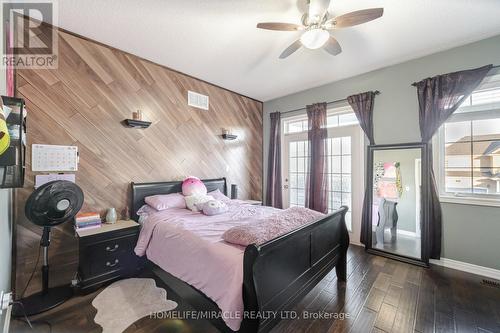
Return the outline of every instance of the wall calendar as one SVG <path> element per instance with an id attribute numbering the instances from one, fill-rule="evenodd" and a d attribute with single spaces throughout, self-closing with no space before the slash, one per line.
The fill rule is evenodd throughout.
<path id="1" fill-rule="evenodd" d="M 79 158 L 78 155 L 78 146 L 72 146 L 50 145 L 36 144 L 32 144 L 32 171 L 77 171 Z"/>

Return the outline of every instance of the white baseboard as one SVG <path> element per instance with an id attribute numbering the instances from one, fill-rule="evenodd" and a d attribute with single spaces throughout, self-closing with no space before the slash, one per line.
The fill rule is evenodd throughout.
<path id="1" fill-rule="evenodd" d="M 404 230 L 399 230 L 398 228 L 397 233 L 397 234 L 418 238 L 420 238 L 420 235 L 416 235 L 418 234 L 416 232 L 412 232 Z"/>
<path id="2" fill-rule="evenodd" d="M 500 270 L 495 269 L 487 267 L 480 266 L 468 263 L 450 259 L 442 258 L 439 260 L 430 259 L 431 264 L 437 265 L 470 273 L 483 276 L 497 280 L 500 280 Z"/>

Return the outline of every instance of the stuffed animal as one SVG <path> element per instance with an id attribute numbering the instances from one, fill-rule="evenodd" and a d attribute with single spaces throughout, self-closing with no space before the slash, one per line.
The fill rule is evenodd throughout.
<path id="1" fill-rule="evenodd" d="M 207 194 L 207 188 L 199 178 L 193 176 L 189 176 L 183 181 L 182 186 L 182 193 L 185 197 L 185 200 L 187 208 L 195 212 L 203 210 L 197 206 L 214 199 L 213 197 Z"/>
<path id="2" fill-rule="evenodd" d="M 223 201 L 217 200 L 211 200 L 201 204 L 197 204 L 197 207 L 201 209 L 203 213 L 204 214 L 209 216 L 218 215 L 226 212 L 230 209 L 229 208 Z"/>
<path id="3" fill-rule="evenodd" d="M 3 102 L 1 106 L 0 104 L 0 155 L 2 155 L 7 149 L 10 145 L 10 136 L 8 130 L 4 113 L 3 108 Z"/>
<path id="4" fill-rule="evenodd" d="M 182 192 L 184 196 L 189 196 L 197 194 L 202 195 L 206 195 L 207 193 L 207 189 L 203 182 L 198 178 L 193 176 L 187 176 L 189 177 L 185 178 L 182 184 Z"/>

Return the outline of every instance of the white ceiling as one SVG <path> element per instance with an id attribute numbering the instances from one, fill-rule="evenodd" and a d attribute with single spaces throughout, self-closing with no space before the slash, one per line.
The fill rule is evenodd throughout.
<path id="1" fill-rule="evenodd" d="M 60 0 L 59 5 L 59 25 L 63 28 L 248 96 L 264 101 L 352 76 L 495 35 L 500 34 L 500 0 L 331 0 L 330 12 L 337 15 L 356 10 L 375 7 L 385 7 L 383 18 L 359 26 L 338 30 L 333 33 L 343 47 L 343 52 L 334 58 L 322 50 L 311 51 L 303 48 L 284 60 L 278 59 L 279 53 L 300 36 L 298 32 L 282 32 L 259 30 L 255 26 L 258 22 L 269 21 L 300 23 L 300 18 L 306 7 L 306 0 L 77 0 Z"/>

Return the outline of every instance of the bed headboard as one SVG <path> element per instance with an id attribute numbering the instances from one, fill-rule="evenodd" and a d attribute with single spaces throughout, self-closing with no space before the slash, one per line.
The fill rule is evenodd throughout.
<path id="1" fill-rule="evenodd" d="M 144 198 L 152 195 L 182 192 L 182 181 L 172 181 L 168 182 L 131 183 L 132 196 L 131 201 L 131 208 L 130 215 L 133 220 L 137 221 L 139 217 L 136 213 L 140 208 L 141 206 L 145 204 Z M 210 192 L 219 189 L 223 194 L 227 195 L 227 187 L 226 178 L 221 178 L 217 179 L 202 180 L 206 187 L 208 192 Z"/>

